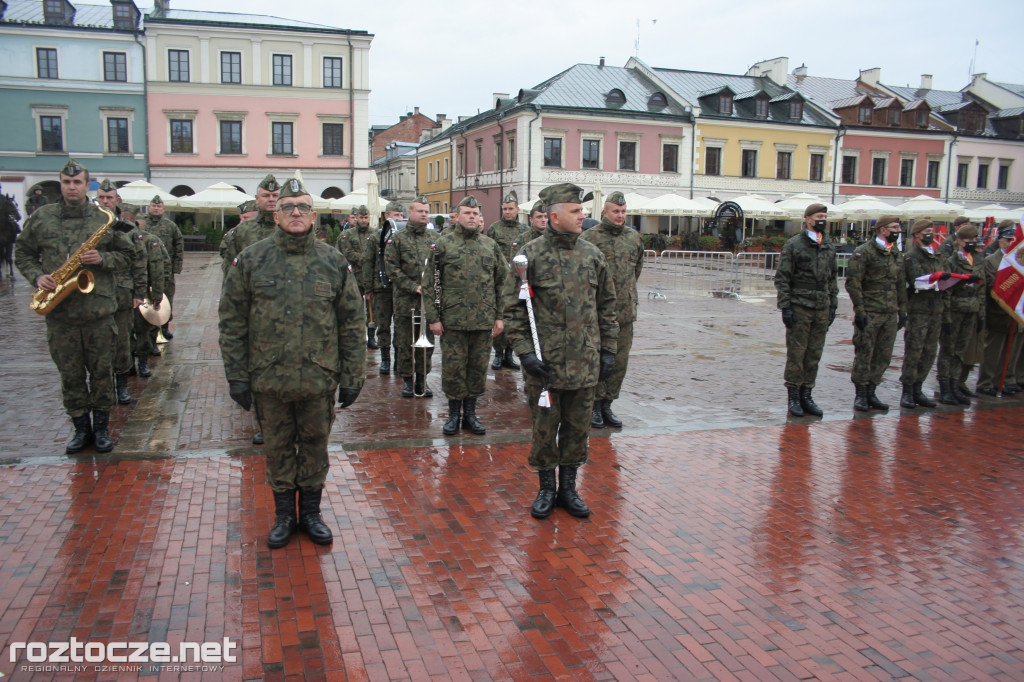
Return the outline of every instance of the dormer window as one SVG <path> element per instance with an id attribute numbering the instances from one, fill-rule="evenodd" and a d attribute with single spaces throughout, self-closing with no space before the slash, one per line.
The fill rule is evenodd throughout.
<path id="1" fill-rule="evenodd" d="M 621 104 L 626 102 L 626 98 L 624 94 L 621 90 L 616 88 L 608 92 L 605 97 L 607 103 L 612 104 Z"/>
<path id="2" fill-rule="evenodd" d="M 916 125 L 919 127 L 924 128 L 928 127 L 928 111 L 921 109 L 916 112 Z"/>
<path id="3" fill-rule="evenodd" d="M 132 30 L 137 28 L 137 21 L 133 11 L 135 8 L 131 3 L 116 1 L 112 3 L 113 9 L 113 20 L 115 28 L 125 30 Z"/>
<path id="4" fill-rule="evenodd" d="M 899 109 L 895 107 L 888 109 L 888 121 L 890 126 L 897 127 L 901 125 L 900 116 L 901 113 Z"/>
<path id="5" fill-rule="evenodd" d="M 759 118 L 768 118 L 768 106 L 769 102 L 767 97 L 757 97 L 755 100 L 755 116 Z"/>
<path id="6" fill-rule="evenodd" d="M 63 23 L 65 16 L 65 7 L 64 0 L 44 0 L 44 18 L 47 23 Z"/>
<path id="7" fill-rule="evenodd" d="M 726 92 L 719 94 L 719 113 L 725 115 L 732 115 L 733 111 L 733 94 Z"/>
<path id="8" fill-rule="evenodd" d="M 859 108 L 859 123 L 863 125 L 870 125 L 872 122 L 872 118 L 873 110 L 871 104 L 862 104 Z"/>
<path id="9" fill-rule="evenodd" d="M 648 104 L 652 106 L 662 107 L 667 106 L 667 98 L 663 93 L 659 92 L 655 92 L 650 96 Z"/>
<path id="10" fill-rule="evenodd" d="M 803 102 L 796 98 L 789 101 L 789 116 L 791 120 L 799 120 L 803 118 Z"/>

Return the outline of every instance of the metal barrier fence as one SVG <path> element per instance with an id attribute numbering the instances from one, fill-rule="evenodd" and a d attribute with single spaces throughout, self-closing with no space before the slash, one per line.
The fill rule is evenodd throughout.
<path id="1" fill-rule="evenodd" d="M 777 252 L 752 253 L 748 252 L 676 251 L 663 251 L 660 255 L 652 250 L 644 250 L 644 267 L 640 282 L 640 289 L 646 292 L 649 298 L 666 298 L 666 292 L 679 293 L 689 295 L 711 295 L 723 297 L 756 296 L 776 295 L 774 281 L 781 254 Z M 836 254 L 840 280 L 844 278 L 849 254 Z"/>

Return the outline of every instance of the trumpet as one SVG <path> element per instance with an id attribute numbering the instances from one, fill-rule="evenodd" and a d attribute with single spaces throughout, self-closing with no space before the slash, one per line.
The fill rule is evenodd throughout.
<path id="1" fill-rule="evenodd" d="M 416 376 L 416 349 L 422 349 L 422 364 L 421 373 L 426 375 L 426 348 L 433 348 L 433 343 L 428 337 L 426 331 L 426 319 L 423 313 L 425 309 L 425 293 L 421 285 L 421 305 L 419 315 L 415 307 L 411 307 L 411 334 L 416 336 L 416 324 L 420 327 L 418 336 L 412 345 L 412 355 L 413 375 Z M 414 397 L 426 397 L 426 382 L 424 377 L 422 392 L 414 392 Z M 429 264 L 429 258 L 427 258 L 420 278 L 421 282 Z"/>

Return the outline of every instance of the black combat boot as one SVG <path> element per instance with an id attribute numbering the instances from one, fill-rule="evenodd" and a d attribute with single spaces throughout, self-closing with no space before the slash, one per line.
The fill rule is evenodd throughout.
<path id="1" fill-rule="evenodd" d="M 803 412 L 813 416 L 822 416 L 823 412 L 817 405 L 813 399 L 811 387 L 804 386 L 799 388 L 799 402 Z"/>
<path id="2" fill-rule="evenodd" d="M 367 329 L 367 349 L 378 349 L 379 345 L 376 336 L 376 329 Z"/>
<path id="3" fill-rule="evenodd" d="M 433 397 L 433 392 L 425 383 L 425 374 L 415 374 L 415 393 L 420 396 L 425 397 Z"/>
<path id="4" fill-rule="evenodd" d="M 601 414 L 605 425 L 612 428 L 620 428 L 622 425 L 622 421 L 612 412 L 611 407 L 612 400 L 608 399 L 604 399 L 600 401 L 601 403 Z"/>
<path id="5" fill-rule="evenodd" d="M 914 395 L 913 385 L 904 383 L 902 386 L 902 393 L 900 401 L 900 407 L 906 409 L 915 409 L 917 405 Z"/>
<path id="6" fill-rule="evenodd" d="M 322 495 L 322 489 L 311 491 L 299 489 L 299 529 L 307 533 L 311 540 L 317 545 L 327 545 L 333 542 L 333 534 L 323 521 L 320 510 Z"/>
<path id="7" fill-rule="evenodd" d="M 453 435 L 457 433 L 460 427 L 462 405 L 463 401 L 458 399 L 449 399 L 449 415 L 448 419 L 443 426 L 442 431 L 444 435 Z"/>
<path id="8" fill-rule="evenodd" d="M 595 400 L 592 410 L 591 428 L 604 428 L 604 420 L 601 408 L 601 400 Z"/>
<path id="9" fill-rule="evenodd" d="M 559 466 L 559 486 L 556 499 L 558 505 L 566 509 L 573 517 L 586 517 L 590 515 L 590 509 L 579 496 L 576 489 L 576 479 L 577 467 Z"/>
<path id="10" fill-rule="evenodd" d="M 869 406 L 873 409 L 885 411 L 889 410 L 889 405 L 880 401 L 880 399 L 876 396 L 875 392 L 877 385 L 873 383 L 869 383 L 868 386 L 867 399 Z"/>
<path id="11" fill-rule="evenodd" d="M 854 409 L 857 411 L 868 411 L 871 409 L 868 402 L 868 384 L 863 384 L 861 385 L 855 385 L 856 391 L 856 396 L 854 404 Z"/>
<path id="12" fill-rule="evenodd" d="M 927 397 L 922 391 L 923 382 L 915 382 L 912 387 L 914 400 L 916 405 L 929 408 L 933 408 L 936 407 L 936 403 Z"/>
<path id="13" fill-rule="evenodd" d="M 143 378 L 147 378 L 151 376 L 152 372 L 148 364 L 148 357 L 144 356 L 138 356 L 138 376 Z"/>
<path id="14" fill-rule="evenodd" d="M 113 451 L 114 445 L 110 437 L 108 428 L 109 420 L 109 412 L 93 410 L 93 435 L 96 452 L 105 453 Z"/>
<path id="15" fill-rule="evenodd" d="M 130 368 L 127 373 L 127 376 L 132 377 L 136 377 L 137 373 L 136 364 L 134 354 L 132 357 L 132 364 Z"/>
<path id="16" fill-rule="evenodd" d="M 157 343 L 154 340 L 151 345 L 150 354 L 152 356 L 161 356 L 162 352 Z"/>
<path id="17" fill-rule="evenodd" d="M 967 406 L 971 404 L 970 398 L 962 391 L 961 383 L 956 379 L 949 379 L 950 388 L 957 404 L 963 405 Z"/>
<path id="18" fill-rule="evenodd" d="M 498 370 L 502 368 L 503 364 L 503 357 L 504 359 L 503 351 L 496 350 L 494 356 L 491 366 L 491 370 Z"/>
<path id="19" fill-rule="evenodd" d="M 71 439 L 66 446 L 66 454 L 74 454 L 80 452 L 93 443 L 93 432 L 89 412 L 79 417 L 72 418 L 75 430 Z"/>
<path id="20" fill-rule="evenodd" d="M 169 327 L 169 323 L 162 326 L 161 330 L 165 339 L 169 341 L 174 338 L 174 334 L 170 332 Z"/>
<path id="21" fill-rule="evenodd" d="M 379 373 L 383 375 L 391 374 L 391 364 L 390 347 L 381 347 L 380 349 L 381 361 L 379 369 Z"/>
<path id="22" fill-rule="evenodd" d="M 805 416 L 800 399 L 800 389 L 797 387 L 787 387 L 788 395 L 788 408 L 789 412 L 792 416 L 799 417 Z"/>
<path id="23" fill-rule="evenodd" d="M 509 344 L 504 350 L 502 362 L 501 366 L 514 370 L 520 369 L 520 365 L 515 360 L 512 347 Z"/>
<path id="24" fill-rule="evenodd" d="M 253 436 L 251 440 L 252 444 L 257 445 L 264 445 L 264 440 L 261 429 L 257 429 Z"/>
<path id="25" fill-rule="evenodd" d="M 402 398 L 411 398 L 414 396 L 413 383 L 413 377 L 402 377 L 403 384 L 401 394 Z"/>
<path id="26" fill-rule="evenodd" d="M 939 402 L 948 405 L 957 405 L 959 404 L 956 397 L 953 392 L 950 378 L 946 379 L 939 377 L 940 395 Z"/>
<path id="27" fill-rule="evenodd" d="M 485 432 L 485 427 L 476 416 L 475 412 L 476 402 L 477 398 L 468 398 L 462 401 L 463 410 L 462 427 L 477 435 L 483 435 Z"/>
<path id="28" fill-rule="evenodd" d="M 275 521 L 267 537 L 267 545 L 272 549 L 281 548 L 288 544 L 290 538 L 297 528 L 295 489 L 283 492 L 273 492 L 276 516 Z"/>
<path id="29" fill-rule="evenodd" d="M 557 495 L 556 484 L 556 475 L 555 468 L 538 472 L 540 485 L 540 488 L 531 508 L 531 514 L 534 518 L 543 519 L 551 515 L 555 505 L 555 500 Z"/>
<path id="30" fill-rule="evenodd" d="M 120 404 L 131 404 L 131 396 L 128 391 L 127 381 L 128 377 L 127 373 L 115 375 L 115 385 L 117 401 Z"/>

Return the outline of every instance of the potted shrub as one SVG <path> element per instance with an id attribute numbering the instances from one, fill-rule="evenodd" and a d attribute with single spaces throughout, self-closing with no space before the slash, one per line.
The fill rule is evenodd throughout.
<path id="1" fill-rule="evenodd" d="M 779 252 L 785 244 L 787 240 L 787 237 L 782 235 L 776 235 L 765 239 L 763 243 L 765 250 L 770 251 Z"/>
<path id="2" fill-rule="evenodd" d="M 764 242 L 765 238 L 761 236 L 753 236 L 745 239 L 739 244 L 739 247 L 746 252 L 764 252 Z"/>
<path id="3" fill-rule="evenodd" d="M 698 249 L 706 251 L 717 251 L 721 249 L 721 240 L 717 237 L 710 235 L 705 235 L 698 238 Z"/>
<path id="4" fill-rule="evenodd" d="M 682 237 L 677 234 L 673 234 L 668 237 L 667 242 L 666 250 L 682 250 Z"/>

